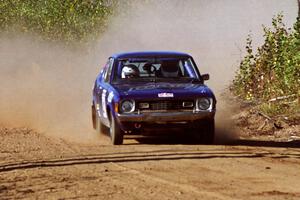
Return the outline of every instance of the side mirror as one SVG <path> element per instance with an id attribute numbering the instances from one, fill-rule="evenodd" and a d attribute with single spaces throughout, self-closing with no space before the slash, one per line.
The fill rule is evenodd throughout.
<path id="1" fill-rule="evenodd" d="M 205 74 L 201 75 L 201 76 L 204 82 L 205 81 L 206 81 L 210 79 L 210 78 L 209 74 Z"/>

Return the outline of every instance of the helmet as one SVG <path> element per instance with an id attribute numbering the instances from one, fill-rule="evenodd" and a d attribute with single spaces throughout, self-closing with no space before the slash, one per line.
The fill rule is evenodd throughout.
<path id="1" fill-rule="evenodd" d="M 121 77 L 122 78 L 130 78 L 139 77 L 140 73 L 138 67 L 135 67 L 137 66 L 130 64 L 132 65 L 126 65 L 122 68 Z"/>
<path id="2" fill-rule="evenodd" d="M 177 61 L 171 60 L 173 61 L 164 61 L 161 66 L 160 70 L 163 77 L 178 77 L 179 75 L 179 70 L 178 61 Z"/>

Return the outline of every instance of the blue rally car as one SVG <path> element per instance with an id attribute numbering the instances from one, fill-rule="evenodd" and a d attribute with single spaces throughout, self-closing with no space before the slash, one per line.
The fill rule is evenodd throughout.
<path id="1" fill-rule="evenodd" d="M 214 94 L 203 82 L 209 79 L 209 75 L 205 74 L 201 75 L 192 57 L 188 54 L 176 52 L 129 52 L 112 55 L 108 60 L 105 66 L 97 77 L 95 83 L 93 90 L 92 113 L 93 127 L 99 132 L 109 129 L 111 140 L 114 145 L 123 144 L 123 135 L 136 134 L 152 134 L 158 131 L 165 132 L 169 132 L 174 129 L 181 130 L 189 137 L 194 137 L 201 140 L 203 144 L 211 144 L 214 140 L 214 120 L 216 109 L 216 100 Z"/>

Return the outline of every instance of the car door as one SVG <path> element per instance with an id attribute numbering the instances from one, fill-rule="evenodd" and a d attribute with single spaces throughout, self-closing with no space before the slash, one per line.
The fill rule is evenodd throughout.
<path id="1" fill-rule="evenodd" d="M 93 98 L 95 99 L 93 99 L 96 110 L 99 117 L 101 117 L 102 113 L 101 109 L 100 108 L 101 101 L 102 87 L 102 81 L 105 73 L 108 67 L 108 64 L 106 64 L 97 77 L 95 82 L 93 91 L 94 93 Z"/>
<path id="2" fill-rule="evenodd" d="M 100 116 L 101 122 L 107 126 L 109 126 L 109 114 L 107 110 L 107 104 L 108 104 L 107 100 L 108 96 L 111 91 L 111 87 L 110 82 L 112 71 L 114 60 L 113 58 L 109 58 L 109 59 L 105 68 L 99 89 L 99 93 L 98 97 L 99 97 Z"/>

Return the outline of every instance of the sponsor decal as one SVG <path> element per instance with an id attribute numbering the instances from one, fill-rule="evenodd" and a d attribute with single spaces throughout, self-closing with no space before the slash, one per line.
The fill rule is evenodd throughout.
<path id="1" fill-rule="evenodd" d="M 107 91 L 105 90 L 103 90 L 102 95 L 102 102 L 103 116 L 105 118 L 107 118 L 106 101 L 106 95 Z"/>
<path id="2" fill-rule="evenodd" d="M 114 96 L 114 93 L 112 92 L 110 92 L 108 96 L 108 102 L 111 103 Z"/>
<path id="3" fill-rule="evenodd" d="M 99 116 L 101 116 L 100 107 L 100 105 L 98 104 L 96 104 L 96 110 Z"/>
<path id="4" fill-rule="evenodd" d="M 172 93 L 158 93 L 158 97 L 163 98 L 174 97 L 174 94 Z"/>

